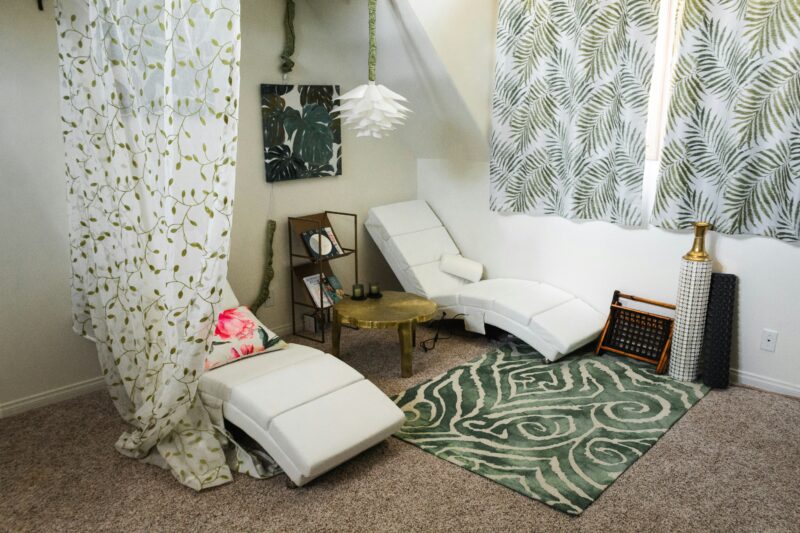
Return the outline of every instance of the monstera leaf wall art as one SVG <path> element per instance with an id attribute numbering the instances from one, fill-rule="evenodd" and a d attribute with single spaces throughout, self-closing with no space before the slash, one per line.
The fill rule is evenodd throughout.
<path id="1" fill-rule="evenodd" d="M 287 181 L 295 179 L 341 175 L 342 162 L 341 137 L 341 127 L 338 113 L 333 112 L 334 102 L 339 96 L 339 85 L 276 85 L 262 84 L 261 89 L 261 105 L 267 182 Z"/>

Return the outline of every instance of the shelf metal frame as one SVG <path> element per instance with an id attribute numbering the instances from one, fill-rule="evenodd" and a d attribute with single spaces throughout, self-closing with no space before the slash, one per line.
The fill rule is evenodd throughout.
<path id="1" fill-rule="evenodd" d="M 292 301 L 292 334 L 308 340 L 322 343 L 326 343 L 325 324 L 330 321 L 330 312 L 333 306 L 321 307 L 316 306 L 311 298 L 305 285 L 301 278 L 315 272 L 319 275 L 329 275 L 333 273 L 329 262 L 348 257 L 352 257 L 353 269 L 355 283 L 359 283 L 358 260 L 358 214 L 336 211 L 325 211 L 320 213 L 288 218 L 289 241 L 290 286 Z M 306 253 L 299 253 L 294 243 L 299 242 L 301 251 L 305 252 L 302 235 L 306 231 L 314 229 L 320 232 L 326 227 L 331 227 L 344 253 L 336 257 L 317 259 Z M 353 231 L 353 247 L 345 247 L 337 235 L 331 220 L 331 215 L 335 218 L 348 217 L 352 219 Z M 319 324 L 320 335 L 316 336 L 309 335 L 303 330 L 298 330 L 298 308 L 305 309 L 313 309 L 313 315 Z M 320 282 L 320 290 L 319 301 L 324 302 L 324 291 Z"/>

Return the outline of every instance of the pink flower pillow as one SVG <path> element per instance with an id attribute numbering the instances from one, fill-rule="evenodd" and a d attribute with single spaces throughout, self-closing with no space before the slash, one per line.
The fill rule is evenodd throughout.
<path id="1" fill-rule="evenodd" d="M 285 348 L 287 344 L 260 322 L 247 307 L 241 307 L 224 310 L 219 314 L 211 353 L 206 356 L 204 368 L 208 370 L 248 357 L 278 350 Z"/>

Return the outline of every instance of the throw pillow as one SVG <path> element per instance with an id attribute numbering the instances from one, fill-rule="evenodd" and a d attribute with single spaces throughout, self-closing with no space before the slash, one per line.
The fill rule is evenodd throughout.
<path id="1" fill-rule="evenodd" d="M 480 281 L 483 273 L 483 264 L 463 257 L 459 255 L 449 254 L 445 254 L 441 256 L 440 265 L 440 270 L 444 272 L 472 282 Z"/>
<path id="2" fill-rule="evenodd" d="M 278 336 L 261 323 L 247 307 L 241 306 L 223 311 L 219 315 L 215 331 L 212 350 L 206 357 L 204 367 L 208 370 L 245 358 L 286 348 L 287 344 Z"/>

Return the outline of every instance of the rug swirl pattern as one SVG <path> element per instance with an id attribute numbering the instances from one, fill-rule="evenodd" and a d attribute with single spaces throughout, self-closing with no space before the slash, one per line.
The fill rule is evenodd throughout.
<path id="1" fill-rule="evenodd" d="M 529 346 L 515 341 L 506 343 L 470 362 L 453 368 L 439 376 L 409 389 L 394 399 L 406 415 L 406 423 L 395 436 L 441 458 L 567 513 L 580 514 L 623 472 L 649 449 L 687 410 L 704 396 L 708 389 L 699 384 L 677 382 L 655 373 L 654 366 L 613 355 L 595 356 L 590 353 L 572 356 L 551 364 Z"/>

